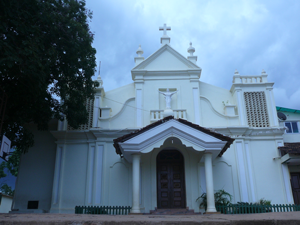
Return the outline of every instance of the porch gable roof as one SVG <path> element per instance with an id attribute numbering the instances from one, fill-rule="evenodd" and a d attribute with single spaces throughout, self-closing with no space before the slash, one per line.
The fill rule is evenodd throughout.
<path id="1" fill-rule="evenodd" d="M 169 116 L 162 119 L 131 133 L 125 135 L 113 140 L 114 142 L 113 146 L 114 145 L 117 154 L 122 155 L 122 152 L 119 143 L 123 143 L 148 131 L 171 120 L 173 120 L 177 121 L 182 124 L 189 126 L 191 128 L 201 132 L 226 143 L 218 155 L 219 157 L 223 155 L 223 154 L 229 147 L 232 143 L 233 143 L 234 139 L 227 136 L 225 136 L 219 133 L 214 132 L 208 129 L 192 123 L 186 120 L 182 119 L 176 119 L 172 116 Z"/>
<path id="2" fill-rule="evenodd" d="M 300 142 L 297 142 L 293 143 L 284 143 L 284 146 L 281 146 L 277 148 L 280 149 L 282 157 L 283 156 L 287 154 L 291 154 L 300 155 Z"/>

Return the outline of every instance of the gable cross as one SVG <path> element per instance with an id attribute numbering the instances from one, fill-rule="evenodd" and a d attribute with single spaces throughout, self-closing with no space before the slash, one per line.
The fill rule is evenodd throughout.
<path id="1" fill-rule="evenodd" d="M 167 27 L 165 23 L 163 27 L 159 27 L 159 30 L 162 31 L 163 31 L 163 35 L 166 36 L 167 36 L 167 30 L 171 30 L 171 27 Z"/>

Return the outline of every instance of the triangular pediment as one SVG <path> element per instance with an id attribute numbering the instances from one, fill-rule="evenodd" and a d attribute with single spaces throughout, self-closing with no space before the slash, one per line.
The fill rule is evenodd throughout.
<path id="1" fill-rule="evenodd" d="M 114 140 L 114 145 L 117 153 L 125 157 L 129 162 L 131 159 L 131 154 L 142 154 L 150 152 L 155 148 L 160 148 L 168 138 L 177 138 L 182 144 L 188 148 L 198 152 L 211 151 L 216 157 L 217 155 L 221 156 L 235 139 L 231 138 L 218 133 L 216 133 L 205 128 L 182 119 L 175 119 L 171 116 L 158 121 L 130 134 L 125 135 Z"/>
<path id="2" fill-rule="evenodd" d="M 138 65 L 131 70 L 133 71 L 140 70 L 153 71 L 184 70 L 197 69 L 201 69 L 201 68 L 183 56 L 175 50 L 170 46 L 170 45 L 166 44 L 163 46 L 150 56 Z"/>

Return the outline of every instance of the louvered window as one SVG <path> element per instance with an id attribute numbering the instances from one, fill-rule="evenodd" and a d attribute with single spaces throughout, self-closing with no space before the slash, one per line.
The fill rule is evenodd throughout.
<path id="1" fill-rule="evenodd" d="M 262 91 L 260 92 L 244 92 L 245 103 L 246 107 L 247 116 L 248 124 L 251 127 L 269 127 L 269 120 L 265 95 L 266 94 Z"/>
<path id="2" fill-rule="evenodd" d="M 92 99 L 88 99 L 86 102 L 86 107 L 88 114 L 88 122 L 86 124 L 80 125 L 78 129 L 75 129 L 78 130 L 87 130 L 93 127 L 93 116 L 94 104 L 94 100 Z M 75 130 L 74 128 L 73 128 L 69 126 L 68 125 L 68 130 Z"/>

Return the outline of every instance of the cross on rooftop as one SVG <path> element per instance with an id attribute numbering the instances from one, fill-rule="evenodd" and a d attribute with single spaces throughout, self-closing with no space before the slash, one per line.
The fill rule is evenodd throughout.
<path id="1" fill-rule="evenodd" d="M 163 27 L 159 27 L 160 32 L 162 29 L 163 31 L 163 35 L 166 36 L 167 36 L 167 30 L 171 30 L 171 27 L 167 27 L 165 23 Z"/>

